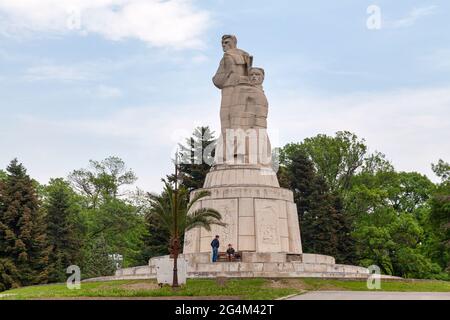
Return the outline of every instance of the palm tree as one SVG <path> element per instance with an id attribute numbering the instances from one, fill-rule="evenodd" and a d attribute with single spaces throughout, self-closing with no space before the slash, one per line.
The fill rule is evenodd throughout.
<path id="1" fill-rule="evenodd" d="M 211 194 L 207 191 L 203 190 L 197 192 L 193 198 L 189 201 L 189 191 L 183 187 L 179 189 L 176 181 L 174 189 L 170 184 L 163 180 L 165 186 L 162 195 L 148 194 L 151 204 L 150 214 L 154 216 L 159 221 L 162 228 L 166 229 L 170 235 L 169 244 L 169 250 L 174 259 L 173 278 L 173 288 L 178 287 L 177 261 L 180 250 L 180 240 L 185 232 L 196 227 L 201 227 L 209 231 L 211 230 L 211 225 L 216 225 L 225 226 L 226 224 L 221 221 L 222 217 L 219 212 L 211 208 L 203 208 L 192 210 L 195 203 L 205 197 Z"/>

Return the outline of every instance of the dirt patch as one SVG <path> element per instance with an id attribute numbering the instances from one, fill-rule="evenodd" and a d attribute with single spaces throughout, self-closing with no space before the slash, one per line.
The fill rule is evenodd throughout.
<path id="1" fill-rule="evenodd" d="M 309 289 L 309 286 L 304 283 L 299 279 L 279 279 L 271 280 L 273 279 L 267 281 L 269 281 L 269 282 L 267 286 L 270 288 L 277 289 L 291 288 L 300 291 L 305 291 Z"/>
<path id="2" fill-rule="evenodd" d="M 119 288 L 121 289 L 137 291 L 142 290 L 155 290 L 159 289 L 159 285 L 157 283 L 149 282 L 138 282 L 140 283 L 125 284 L 120 286 Z"/>

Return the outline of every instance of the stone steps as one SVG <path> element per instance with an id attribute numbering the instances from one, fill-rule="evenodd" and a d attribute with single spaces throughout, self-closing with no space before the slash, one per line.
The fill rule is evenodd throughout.
<path id="1" fill-rule="evenodd" d="M 179 255 L 179 259 L 185 259 L 187 266 L 187 278 L 215 278 L 219 277 L 234 278 L 253 278 L 257 277 L 268 278 L 319 278 L 342 279 L 366 279 L 369 275 L 369 271 L 364 267 L 336 264 L 334 258 L 330 256 L 315 254 L 303 254 L 299 255 L 282 253 L 255 253 L 247 252 L 242 257 L 242 261 L 238 262 L 220 262 L 212 263 L 210 253 L 187 254 Z M 169 255 L 150 259 L 149 265 L 117 270 L 115 276 L 98 278 L 98 280 L 93 279 L 93 281 L 99 281 L 133 279 L 152 279 L 156 278 L 157 266 L 160 260 L 170 259 Z M 382 279 L 400 279 L 400 278 L 388 276 L 381 276 Z"/>

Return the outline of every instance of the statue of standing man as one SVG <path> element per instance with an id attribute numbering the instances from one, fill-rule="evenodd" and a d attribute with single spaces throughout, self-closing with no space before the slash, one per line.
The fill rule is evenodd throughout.
<path id="1" fill-rule="evenodd" d="M 264 70 L 260 68 L 252 68 L 253 57 L 243 50 L 237 48 L 237 38 L 232 35 L 223 35 L 222 40 L 222 46 L 224 54 L 217 71 L 213 78 L 214 85 L 221 90 L 222 96 L 220 113 L 221 127 L 221 136 L 218 142 L 216 152 L 216 163 L 232 162 L 260 164 L 270 162 L 271 155 L 270 146 L 266 132 L 268 104 L 262 86 L 264 78 Z"/>
<path id="2" fill-rule="evenodd" d="M 243 50 L 237 48 L 237 38 L 233 35 L 224 35 L 222 38 L 222 46 L 224 54 L 213 80 L 214 85 L 222 91 L 222 98 L 220 114 L 222 130 L 223 135 L 225 130 L 231 128 L 231 107 L 236 104 L 233 98 L 237 97 L 239 93 L 235 91 L 239 90 L 238 85 L 243 84 L 248 84 L 249 82 L 248 72 L 252 65 L 253 57 Z"/>

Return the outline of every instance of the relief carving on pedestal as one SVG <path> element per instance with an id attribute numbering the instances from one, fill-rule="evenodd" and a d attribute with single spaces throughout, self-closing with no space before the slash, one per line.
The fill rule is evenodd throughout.
<path id="1" fill-rule="evenodd" d="M 224 204 L 217 208 L 218 211 L 221 212 L 223 218 L 222 221 L 224 221 L 227 225 L 227 227 L 219 227 L 218 225 L 218 231 L 217 231 L 221 238 L 221 249 L 227 247 L 229 243 L 236 245 L 234 242 L 235 235 L 236 223 L 235 218 L 234 220 L 232 209 L 228 205 Z"/>
<path id="2" fill-rule="evenodd" d="M 279 206 L 277 202 L 269 200 L 258 199 L 255 204 L 256 221 L 257 245 L 257 250 L 261 252 L 273 251 L 277 252 L 281 250 L 280 236 L 279 229 Z"/>
<path id="3" fill-rule="evenodd" d="M 276 244 L 278 243 L 277 228 L 273 226 L 269 225 L 265 225 L 267 226 L 263 226 L 263 233 L 262 231 L 263 236 L 262 241 L 267 244 Z"/>
<path id="4" fill-rule="evenodd" d="M 238 217 L 237 210 L 237 199 L 222 199 L 218 200 L 209 200 L 205 201 L 204 205 L 215 209 L 222 214 L 222 221 L 226 223 L 226 227 L 214 225 L 211 228 L 211 232 L 209 232 L 210 238 L 216 235 L 220 235 L 220 246 L 219 251 L 226 251 L 228 244 L 230 243 L 237 247 L 237 221 Z"/>

